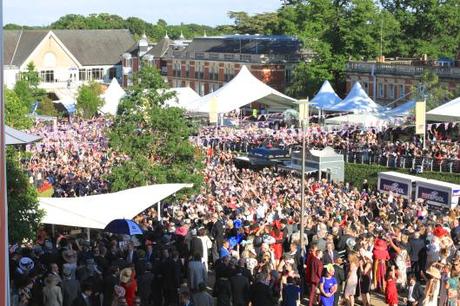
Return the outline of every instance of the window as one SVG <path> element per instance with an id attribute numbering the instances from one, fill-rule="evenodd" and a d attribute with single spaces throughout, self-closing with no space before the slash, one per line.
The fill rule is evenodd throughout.
<path id="1" fill-rule="evenodd" d="M 403 84 L 400 84 L 399 87 L 399 97 L 401 98 L 405 96 L 405 88 Z"/>
<path id="2" fill-rule="evenodd" d="M 224 76 L 225 82 L 231 81 L 230 80 L 233 78 L 234 74 L 233 76 L 234 72 L 234 68 L 233 65 L 226 65 L 225 67 Z"/>
<path id="3" fill-rule="evenodd" d="M 46 83 L 51 83 L 55 81 L 54 76 L 54 70 L 45 70 L 40 72 L 41 79 Z"/>
<path id="4" fill-rule="evenodd" d="M 203 67 L 203 63 L 201 62 L 196 62 L 195 67 L 195 78 L 198 79 L 202 79 L 204 78 Z"/>
<path id="5" fill-rule="evenodd" d="M 209 72 L 209 79 L 212 80 L 218 80 L 218 68 L 216 64 L 214 63 L 212 64 L 211 64 Z"/>
<path id="6" fill-rule="evenodd" d="M 366 93 L 369 94 L 369 86 L 368 82 L 363 82 L 363 87 Z"/>
<path id="7" fill-rule="evenodd" d="M 87 79 L 87 70 L 85 69 L 79 69 L 79 80 L 82 81 L 86 81 Z"/>
<path id="8" fill-rule="evenodd" d="M 112 79 L 117 77 L 117 73 L 115 72 L 117 72 L 115 67 L 113 67 L 109 69 L 109 79 L 112 80 Z"/>
<path id="9" fill-rule="evenodd" d="M 290 84 L 292 80 L 292 70 L 288 69 L 286 69 L 285 72 L 285 79 L 287 84 Z"/>
<path id="10" fill-rule="evenodd" d="M 102 80 L 104 75 L 104 71 L 103 68 L 92 68 L 91 71 L 92 80 Z"/>
<path id="11" fill-rule="evenodd" d="M 395 97 L 395 88 L 394 84 L 389 84 L 388 89 L 388 97 L 392 99 Z"/>
<path id="12" fill-rule="evenodd" d="M 230 60 L 230 61 L 234 59 L 234 55 L 232 54 L 224 54 L 224 59 L 226 60 Z"/>
<path id="13" fill-rule="evenodd" d="M 186 74 L 185 77 L 188 78 L 190 77 L 190 65 L 188 62 L 186 65 L 186 72 L 185 70 Z"/>
<path id="14" fill-rule="evenodd" d="M 384 87 L 382 83 L 378 83 L 378 89 L 379 97 L 382 98 L 384 97 Z"/>
<path id="15" fill-rule="evenodd" d="M 181 73 L 181 64 L 178 62 L 174 62 L 173 67 L 173 75 L 176 77 L 180 77 Z"/>

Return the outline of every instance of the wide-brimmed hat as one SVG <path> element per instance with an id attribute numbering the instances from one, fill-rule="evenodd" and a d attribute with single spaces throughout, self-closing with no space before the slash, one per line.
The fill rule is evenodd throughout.
<path id="1" fill-rule="evenodd" d="M 34 262 L 31 258 L 27 257 L 22 257 L 20 260 L 19 264 L 19 268 L 24 271 L 31 271 L 34 267 Z"/>
<path id="2" fill-rule="evenodd" d="M 441 279 L 441 275 L 440 270 L 433 266 L 431 266 L 427 269 L 426 274 L 427 274 L 431 276 L 436 279 Z"/>
<path id="3" fill-rule="evenodd" d="M 186 234 L 187 236 L 188 230 L 186 227 L 182 226 L 180 227 L 178 227 L 175 232 L 175 234 L 179 236 L 184 236 L 185 238 Z"/>
<path id="4" fill-rule="evenodd" d="M 77 252 L 75 250 L 71 249 L 67 250 L 65 250 L 62 254 L 63 259 L 68 263 L 76 263 L 77 261 Z"/>
<path id="5" fill-rule="evenodd" d="M 120 276 L 120 281 L 123 283 L 128 283 L 131 279 L 132 273 L 132 269 L 130 268 L 126 268 L 122 270 L 121 269 Z"/>

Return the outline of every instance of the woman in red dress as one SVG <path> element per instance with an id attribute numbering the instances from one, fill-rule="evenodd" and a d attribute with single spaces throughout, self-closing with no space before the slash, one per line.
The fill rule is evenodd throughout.
<path id="1" fill-rule="evenodd" d="M 275 263 L 277 267 L 283 254 L 282 244 L 283 242 L 283 233 L 281 230 L 281 224 L 279 220 L 274 221 L 272 232 L 271 230 L 270 232 L 270 236 L 271 236 L 275 239 L 275 243 L 271 244 L 271 248 L 273 251 L 275 259 Z"/>
<path id="2" fill-rule="evenodd" d="M 386 284 L 386 289 L 385 293 L 386 303 L 390 306 L 398 306 L 398 295 L 396 281 L 397 283 L 398 274 L 396 266 L 392 265 L 389 270 L 387 275 Z"/>

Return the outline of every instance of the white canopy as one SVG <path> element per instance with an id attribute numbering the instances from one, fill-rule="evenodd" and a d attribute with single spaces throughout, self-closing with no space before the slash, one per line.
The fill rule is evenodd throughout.
<path id="1" fill-rule="evenodd" d="M 186 110 L 191 110 L 192 101 L 194 101 L 200 98 L 200 96 L 194 90 L 189 87 L 175 87 L 177 88 L 172 88 L 165 91 L 168 92 L 175 92 L 176 96 L 166 101 L 165 100 L 165 105 L 169 107 L 178 107 L 182 108 Z"/>
<path id="2" fill-rule="evenodd" d="M 192 186 L 189 184 L 157 184 L 159 185 L 144 186 L 113 193 L 89 196 L 85 197 L 65 198 L 39 198 L 39 208 L 45 211 L 45 216 L 41 222 L 45 224 L 53 224 L 88 228 L 103 229 L 108 223 L 114 219 L 131 219 L 146 209 L 184 188 Z"/>
<path id="3" fill-rule="evenodd" d="M 310 105 L 319 108 L 325 108 L 332 107 L 337 104 L 341 102 L 342 100 L 335 92 L 330 83 L 327 79 L 323 84 L 318 92 L 315 96 L 310 102 Z"/>
<path id="4" fill-rule="evenodd" d="M 351 114 L 330 118 L 326 119 L 325 122 L 326 124 L 337 125 L 344 125 L 346 124 L 351 125 L 355 125 L 365 127 L 378 127 L 378 128 L 386 126 L 389 124 L 389 119 L 383 116 L 377 114 L 373 114 L 367 113 L 369 114 Z"/>
<path id="5" fill-rule="evenodd" d="M 345 112 L 362 113 L 377 112 L 382 111 L 382 107 L 373 101 L 367 94 L 364 90 L 359 82 L 355 82 L 355 83 L 350 91 L 343 101 L 339 103 L 334 106 L 327 108 L 328 110 L 335 111 Z"/>
<path id="6" fill-rule="evenodd" d="M 401 105 L 387 111 L 384 113 L 388 116 L 397 117 L 401 117 L 408 116 L 411 112 L 412 114 L 415 107 L 416 102 L 412 100 Z"/>
<path id="7" fill-rule="evenodd" d="M 118 107 L 119 104 L 121 99 L 127 94 L 119 84 L 116 78 L 113 78 L 109 86 L 105 92 L 105 93 L 100 96 L 105 100 L 104 104 L 100 110 L 101 112 L 107 114 L 116 115 Z"/>
<path id="8" fill-rule="evenodd" d="M 4 127 L 5 143 L 7 145 L 23 145 L 38 141 L 42 139 L 41 137 L 23 132 L 10 127 L 5 125 Z"/>
<path id="9" fill-rule="evenodd" d="M 428 112 L 426 116 L 427 120 L 434 121 L 460 121 L 460 97 L 457 98 L 436 108 Z"/>
<path id="10" fill-rule="evenodd" d="M 277 110 L 283 110 L 296 107 L 294 103 L 296 100 L 285 95 L 270 87 L 251 74 L 247 67 L 243 65 L 239 73 L 229 82 L 218 90 L 200 98 L 193 102 L 192 111 L 202 113 L 209 113 L 211 100 L 215 97 L 217 100 L 218 105 L 217 110 L 218 113 L 227 113 L 240 108 L 253 102 L 259 102 Z"/>

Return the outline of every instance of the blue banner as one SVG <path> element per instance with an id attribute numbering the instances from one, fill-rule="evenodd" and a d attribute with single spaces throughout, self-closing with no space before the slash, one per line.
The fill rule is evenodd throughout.
<path id="1" fill-rule="evenodd" d="M 427 201 L 438 203 L 444 205 L 449 205 L 449 194 L 448 192 L 434 189 L 423 186 L 418 186 L 417 197 L 423 199 Z"/>
<path id="2" fill-rule="evenodd" d="M 390 192 L 408 197 L 410 196 L 409 193 L 409 184 L 404 183 L 402 182 L 390 180 L 391 179 L 380 178 L 379 190 L 383 191 Z"/>

